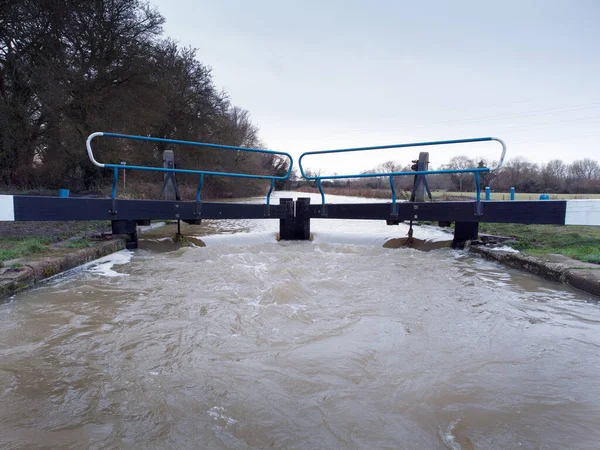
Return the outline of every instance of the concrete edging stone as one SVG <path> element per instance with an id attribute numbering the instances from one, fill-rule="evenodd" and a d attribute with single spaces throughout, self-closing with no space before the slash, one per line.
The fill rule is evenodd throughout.
<path id="1" fill-rule="evenodd" d="M 470 247 L 470 251 L 484 257 L 498 261 L 511 267 L 523 270 L 550 280 L 568 284 L 576 288 L 599 297 L 600 301 L 600 266 L 595 264 L 587 263 L 575 260 L 562 255 L 549 254 L 538 257 L 515 252 L 496 250 L 492 248 L 478 245 L 474 245 Z"/>
<path id="2" fill-rule="evenodd" d="M 6 267 L 0 267 L 0 300 L 4 299 L 21 291 L 34 286 L 41 281 L 94 260 L 124 249 L 126 245 L 126 239 L 116 238 L 108 241 L 94 242 L 93 246 L 85 248 L 68 250 L 61 249 L 61 254 L 49 256 L 32 256 L 19 259 L 17 264 L 10 265 Z"/>

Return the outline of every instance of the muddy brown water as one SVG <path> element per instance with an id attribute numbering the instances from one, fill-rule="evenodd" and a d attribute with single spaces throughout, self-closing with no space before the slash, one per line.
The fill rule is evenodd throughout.
<path id="1" fill-rule="evenodd" d="M 139 251 L 123 252 L 18 296 L 0 306 L 0 448 L 286 448 L 295 449 L 378 448 L 486 449 L 491 448 L 598 448 L 600 441 L 600 307 L 589 295 L 448 248 L 424 252 L 413 249 L 389 249 L 375 244 L 382 235 L 361 238 L 342 231 L 316 232 L 315 242 L 276 242 L 270 226 L 235 222 L 219 225 L 213 223 L 198 231 L 208 246 L 178 249 L 168 242 L 174 228 L 155 229 Z M 352 232 L 368 225 L 354 223 Z M 208 237 L 220 228 L 225 233 Z"/>

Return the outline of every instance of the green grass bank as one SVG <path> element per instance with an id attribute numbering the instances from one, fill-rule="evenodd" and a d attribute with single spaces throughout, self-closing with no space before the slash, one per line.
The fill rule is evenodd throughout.
<path id="1" fill-rule="evenodd" d="M 43 256 L 52 252 L 53 247 L 59 246 L 63 248 L 79 249 L 92 246 L 89 236 L 112 230 L 109 221 L 67 221 L 65 222 L 0 222 L 0 264 L 15 259 L 33 255 Z"/>
<path id="2" fill-rule="evenodd" d="M 508 244 L 513 248 L 532 255 L 559 254 L 585 262 L 600 264 L 600 227 L 584 226 L 533 225 L 490 223 L 480 223 L 479 233 L 513 237 L 515 241 Z"/>

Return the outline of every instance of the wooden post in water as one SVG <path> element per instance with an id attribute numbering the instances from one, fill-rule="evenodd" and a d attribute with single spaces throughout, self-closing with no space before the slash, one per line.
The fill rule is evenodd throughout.
<path id="1" fill-rule="evenodd" d="M 286 217 L 280 220 L 280 232 L 279 234 L 280 240 L 310 240 L 310 216 L 309 212 L 310 198 L 298 198 L 296 202 L 289 198 L 280 199 L 280 205 L 285 205 L 286 213 Z"/>
<path id="2" fill-rule="evenodd" d="M 294 203 L 292 198 L 280 198 L 280 205 L 285 206 L 285 218 L 279 219 L 279 240 L 291 240 L 293 235 L 294 219 Z"/>
<path id="3" fill-rule="evenodd" d="M 111 222 L 113 235 L 128 235 L 128 238 L 126 242 L 126 249 L 137 249 L 138 247 L 137 224 L 135 220 L 112 220 Z"/>
<path id="4" fill-rule="evenodd" d="M 478 237 L 479 222 L 456 222 L 455 225 L 453 242 L 452 244 L 453 248 L 464 248 L 467 241 L 476 241 Z"/>
<path id="5" fill-rule="evenodd" d="M 467 242 L 472 241 L 478 241 L 479 222 L 472 221 L 474 222 L 455 222 L 455 226 L 452 247 L 455 248 L 464 248 Z M 474 215 L 481 216 L 481 204 L 476 203 Z M 489 194 L 489 188 L 486 187 L 486 201 Z"/>
<path id="6" fill-rule="evenodd" d="M 298 198 L 295 205 L 295 217 L 294 236 L 294 240 L 310 240 L 310 216 L 309 212 L 310 198 Z"/>

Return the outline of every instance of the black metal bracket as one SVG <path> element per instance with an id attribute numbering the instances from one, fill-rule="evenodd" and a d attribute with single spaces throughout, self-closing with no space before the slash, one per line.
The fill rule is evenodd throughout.
<path id="1" fill-rule="evenodd" d="M 475 204 L 475 216 L 479 218 L 483 216 L 483 203 L 480 201 L 476 201 Z"/>
<path id="2" fill-rule="evenodd" d="M 193 211 L 193 215 L 194 219 L 182 219 L 184 222 L 190 225 L 201 225 L 201 211 L 202 203 L 200 202 L 195 202 L 194 205 Z"/>
<path id="3" fill-rule="evenodd" d="M 321 207 L 321 215 L 324 219 L 325 218 L 328 216 L 327 204 L 322 204 Z"/>

